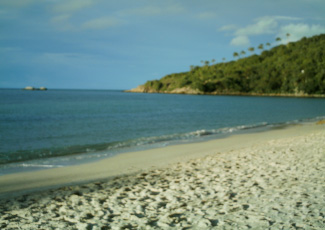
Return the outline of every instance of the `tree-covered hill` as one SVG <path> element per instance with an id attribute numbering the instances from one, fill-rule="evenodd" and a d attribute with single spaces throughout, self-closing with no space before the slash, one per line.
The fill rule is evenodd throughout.
<path id="1" fill-rule="evenodd" d="M 168 75 L 158 80 L 149 81 L 130 92 L 184 93 L 195 94 L 234 94 L 261 95 L 265 94 L 280 95 L 325 95 L 325 34 L 308 38 L 304 38 L 299 41 L 277 46 L 269 50 L 265 50 L 259 55 L 254 55 L 229 62 L 211 65 L 206 61 L 204 66 L 191 66 L 190 72 L 177 73 Z M 258 48 L 263 49 L 263 47 Z"/>

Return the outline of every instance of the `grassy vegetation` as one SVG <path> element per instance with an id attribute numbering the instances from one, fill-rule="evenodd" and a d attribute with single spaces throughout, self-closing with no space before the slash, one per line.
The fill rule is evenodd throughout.
<path id="1" fill-rule="evenodd" d="M 240 54 L 247 54 L 243 51 L 240 53 L 235 52 L 233 57 L 238 57 L 238 60 L 225 63 L 221 63 L 210 65 L 209 61 L 205 61 L 203 66 L 191 66 L 190 72 L 177 73 L 168 75 L 159 80 L 150 81 L 146 82 L 143 86 L 145 92 L 158 92 L 165 93 L 172 92 L 178 89 L 183 88 L 191 89 L 203 94 L 232 94 L 236 93 L 253 94 L 325 94 L 325 34 L 308 38 L 304 38 L 299 41 L 277 46 L 269 50 L 265 50 L 259 55 L 254 54 L 248 57 L 243 58 L 239 58 Z M 250 47 L 247 51 L 254 52 L 254 48 Z M 262 50 L 265 49 L 262 44 L 258 48 Z M 265 46 L 269 46 L 268 42 Z"/>

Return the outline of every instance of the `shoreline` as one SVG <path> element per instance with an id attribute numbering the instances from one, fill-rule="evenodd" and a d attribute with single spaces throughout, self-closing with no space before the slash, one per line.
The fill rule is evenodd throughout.
<path id="1" fill-rule="evenodd" d="M 282 97 L 301 98 L 325 98 L 325 94 L 304 94 L 284 93 L 254 93 L 234 92 L 223 93 L 213 92 L 210 93 L 206 92 L 197 91 L 190 89 L 176 89 L 172 91 L 153 91 L 151 90 L 147 91 L 142 88 L 136 88 L 128 90 L 123 90 L 123 92 L 128 93 L 148 93 L 153 94 L 151 93 L 164 94 L 173 94 L 194 95 L 200 95 L 221 96 L 241 96 L 262 97 Z"/>
<path id="2" fill-rule="evenodd" d="M 224 139 L 233 135 L 240 135 L 254 133 L 266 132 L 275 129 L 281 129 L 296 125 L 311 124 L 318 121 L 323 121 L 321 116 L 309 119 L 301 120 L 295 120 L 282 123 L 269 124 L 265 122 L 258 123 L 250 125 L 242 125 L 231 127 L 220 128 L 212 130 L 197 130 L 182 134 L 183 136 L 192 135 L 192 138 L 182 139 L 171 139 L 167 137 L 165 140 L 160 139 L 159 141 L 148 144 L 130 146 L 119 149 L 111 149 L 107 151 L 99 150 L 89 153 L 86 152 L 80 155 L 78 154 L 71 154 L 70 150 L 68 155 L 56 156 L 49 158 L 29 159 L 18 161 L 9 162 L 5 163 L 3 168 L 0 168 L 0 177 L 6 175 L 18 173 L 23 173 L 48 169 L 53 168 L 59 168 L 90 163 L 99 161 L 103 159 L 110 158 L 120 154 L 150 150 L 158 148 L 162 148 L 168 146 L 173 146 L 175 145 L 205 142 L 212 140 Z M 173 138 L 173 133 L 169 136 Z M 93 145 L 89 147 L 95 149 Z M 45 164 L 42 162 L 47 161 Z M 159 136 L 155 138 L 159 139 Z M 121 144 L 124 144 L 122 140 Z"/>
<path id="3" fill-rule="evenodd" d="M 0 198 L 9 195 L 25 193 L 73 184 L 80 184 L 114 177 L 134 173 L 154 167 L 163 167 L 183 161 L 201 157 L 219 152 L 224 152 L 243 148 L 252 145 L 260 144 L 264 142 L 282 137 L 291 137 L 315 131 L 319 131 L 323 130 L 323 125 L 319 125 L 313 124 L 298 124 L 291 126 L 283 127 L 280 129 L 272 129 L 260 132 L 236 134 L 224 138 L 181 144 L 171 145 L 163 147 L 123 153 L 97 161 L 81 164 L 55 168 L 24 172 L 19 172 L 0 176 Z"/>
<path id="4" fill-rule="evenodd" d="M 199 143 L 171 146 L 159 149 L 122 154 L 113 158 L 90 164 L 53 170 L 47 170 L 17 175 L 8 175 L 7 181 L 0 178 L 0 187 L 2 194 L 6 188 L 11 195 L 0 199 L 0 228 L 9 229 L 41 229 L 169 229 L 268 229 L 323 229 L 325 225 L 324 221 L 325 135 L 325 128 L 323 123 L 300 125 L 259 133 L 235 135 L 227 138 Z M 31 193 L 23 195 L 13 191 L 30 188 L 39 188 Z"/>

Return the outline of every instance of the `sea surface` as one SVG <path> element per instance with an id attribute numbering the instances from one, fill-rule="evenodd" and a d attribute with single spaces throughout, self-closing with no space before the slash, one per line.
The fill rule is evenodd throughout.
<path id="1" fill-rule="evenodd" d="M 226 137 L 230 135 L 247 132 L 257 132 L 299 123 L 312 122 L 325 118 L 325 98 L 254 97 L 244 96 L 219 96 L 125 93 L 121 91 L 103 90 L 64 90 L 30 91 L 15 89 L 0 89 L 0 175 L 11 173 L 85 163 L 116 155 L 121 153 L 153 148 L 182 143 L 186 143 Z"/>

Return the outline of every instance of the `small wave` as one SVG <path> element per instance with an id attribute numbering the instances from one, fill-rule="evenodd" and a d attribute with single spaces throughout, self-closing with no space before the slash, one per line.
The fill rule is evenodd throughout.
<path id="1" fill-rule="evenodd" d="M 189 136 L 205 136 L 213 134 L 213 132 L 205 130 L 197 130 L 197 131 L 189 133 Z"/>
<path id="2" fill-rule="evenodd" d="M 166 135 L 153 137 L 145 137 L 132 140 L 124 141 L 115 143 L 111 143 L 107 148 L 107 150 L 113 150 L 121 148 L 128 148 L 136 146 L 143 146 L 147 145 L 160 144 L 161 146 L 165 146 L 171 143 L 179 141 L 191 141 L 196 140 L 210 136 L 214 135 L 223 134 L 228 134 L 236 132 L 242 130 L 252 129 L 261 127 L 265 127 L 269 124 L 266 122 L 256 124 L 248 125 L 244 125 L 233 127 L 227 127 L 218 129 L 204 130 L 206 129 L 198 130 L 186 133 L 182 133 Z"/>
<path id="3" fill-rule="evenodd" d="M 42 164 L 31 164 L 25 163 L 26 161 L 51 158 L 56 157 L 64 157 L 60 162 L 64 162 L 64 159 L 73 159 L 78 160 L 92 159 L 110 156 L 124 152 L 138 150 L 160 147 L 181 143 L 187 143 L 197 141 L 206 140 L 210 138 L 220 138 L 225 136 L 234 134 L 239 132 L 252 130 L 262 128 L 271 128 L 303 122 L 307 122 L 324 119 L 325 117 L 318 117 L 312 119 L 301 121 L 296 120 L 279 124 L 270 124 L 266 122 L 262 122 L 254 124 L 244 125 L 240 125 L 232 127 L 226 127 L 215 129 L 202 129 L 185 133 L 176 133 L 168 135 L 164 135 L 151 137 L 143 137 L 129 140 L 106 143 L 94 144 L 79 146 L 71 146 L 62 148 L 48 149 L 41 149 L 30 151 L 20 151 L 6 155 L 0 153 L 0 164 L 5 164 L 17 162 L 17 163 L 22 162 L 21 167 L 36 167 L 43 168 L 64 167 L 58 164 L 54 165 L 44 163 Z"/>
<path id="4" fill-rule="evenodd" d="M 0 155 L 0 164 L 4 164 L 16 162 L 24 162 L 30 160 L 69 156 L 76 155 L 75 159 L 98 158 L 102 156 L 103 154 L 108 156 L 112 153 L 116 154 L 122 152 L 129 151 L 133 151 L 133 149 L 140 149 L 154 147 L 161 147 L 180 142 L 188 142 L 200 140 L 213 135 L 234 133 L 240 130 L 255 128 L 268 125 L 266 123 L 259 123 L 261 124 L 244 125 L 233 127 L 228 127 L 217 129 L 205 130 L 207 129 L 198 130 L 186 133 L 180 133 L 150 137 L 144 137 L 123 141 L 108 143 L 104 143 L 80 146 L 71 146 L 62 148 L 46 149 L 41 149 L 29 151 L 20 151 L 6 155 Z M 45 164 L 40 165 L 38 164 L 27 164 L 23 163 L 21 167 L 41 167 L 46 168 L 57 167 L 57 165 L 54 166 Z M 97 155 L 99 152 L 100 156 Z"/>
<path id="5" fill-rule="evenodd" d="M 17 165 L 19 166 L 28 168 L 29 167 L 44 168 L 54 168 L 63 167 L 63 165 L 49 165 L 35 164 L 31 164 L 24 163 Z"/>
<path id="6" fill-rule="evenodd" d="M 237 132 L 235 131 L 246 130 L 251 129 L 264 127 L 268 126 L 268 124 L 267 122 L 263 122 L 261 123 L 249 125 L 243 125 L 232 127 L 227 127 L 218 129 L 208 130 L 201 130 L 190 133 L 190 134 L 200 136 L 205 136 L 217 134 L 227 134 Z"/>

